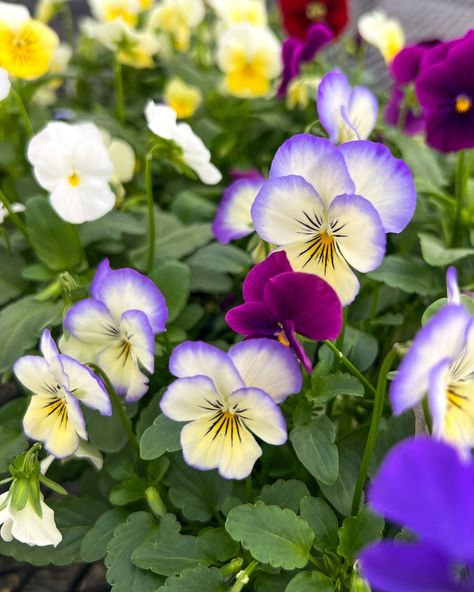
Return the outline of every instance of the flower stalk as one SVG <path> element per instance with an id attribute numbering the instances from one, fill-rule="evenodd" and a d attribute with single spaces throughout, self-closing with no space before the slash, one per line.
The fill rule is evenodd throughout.
<path id="1" fill-rule="evenodd" d="M 122 66 L 117 57 L 116 57 L 114 65 L 114 82 L 115 88 L 116 108 L 116 112 L 117 118 L 120 124 L 124 126 L 125 120 L 125 103 L 124 96 L 123 79 Z"/>
<path id="2" fill-rule="evenodd" d="M 148 222 L 149 226 L 148 231 L 148 238 L 149 244 L 147 262 L 147 272 L 148 276 L 152 272 L 154 264 L 155 254 L 156 230 L 154 208 L 154 204 L 152 182 L 152 171 L 153 149 L 148 152 L 145 161 L 145 182 L 148 210 Z"/>
<path id="3" fill-rule="evenodd" d="M 11 204 L 7 196 L 0 189 L 0 201 L 4 206 L 8 213 L 12 221 L 20 232 L 22 233 L 25 238 L 29 241 L 29 236 L 27 228 L 25 224 L 13 209 Z"/>
<path id="4" fill-rule="evenodd" d="M 259 561 L 253 560 L 244 570 L 240 572 L 238 576 L 236 581 L 231 589 L 231 592 L 240 592 L 243 588 L 249 581 L 249 577 L 259 564 Z"/>
<path id="5" fill-rule="evenodd" d="M 454 247 L 460 244 L 460 230 L 462 213 L 464 205 L 465 198 L 470 169 L 470 160 L 465 151 L 460 151 L 458 155 L 456 169 L 455 193 L 456 197 L 456 206 L 453 224 L 453 230 L 451 238 L 451 247 Z"/>
<path id="6" fill-rule="evenodd" d="M 330 340 L 324 340 L 324 342 L 335 355 L 349 371 L 352 375 L 358 379 L 365 387 L 369 391 L 373 394 L 376 395 L 376 390 L 373 386 L 352 363 Z"/>
<path id="7" fill-rule="evenodd" d="M 29 137 L 33 136 L 34 134 L 33 128 L 27 110 L 19 92 L 15 88 L 11 87 L 11 92 L 14 98 L 28 136 Z"/>

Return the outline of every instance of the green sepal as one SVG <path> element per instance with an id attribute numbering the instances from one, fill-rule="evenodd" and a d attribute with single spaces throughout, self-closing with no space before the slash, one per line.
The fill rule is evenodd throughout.
<path id="1" fill-rule="evenodd" d="M 59 494 L 64 495 L 68 495 L 68 493 L 66 489 L 59 484 L 45 476 L 41 474 L 39 477 L 39 481 L 45 486 Z"/>
<path id="2" fill-rule="evenodd" d="M 23 478 L 18 478 L 14 480 L 12 485 L 10 489 L 11 497 L 10 503 L 12 507 L 15 511 L 19 511 L 23 509 L 26 505 L 28 500 L 29 494 L 29 481 Z"/>
<path id="3" fill-rule="evenodd" d="M 33 507 L 36 514 L 42 519 L 41 495 L 39 480 L 36 478 L 29 480 L 29 499 Z"/>

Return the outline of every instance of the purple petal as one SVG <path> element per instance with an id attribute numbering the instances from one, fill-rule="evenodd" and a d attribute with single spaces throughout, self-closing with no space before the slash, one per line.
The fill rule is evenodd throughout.
<path id="1" fill-rule="evenodd" d="M 403 161 L 395 158 L 383 144 L 366 141 L 356 141 L 343 144 L 339 149 L 344 158 L 350 174 L 355 184 L 355 192 L 368 200 L 375 208 L 379 214 L 386 232 L 401 232 L 412 218 L 416 205 L 416 191 L 411 171 Z"/>
<path id="2" fill-rule="evenodd" d="M 265 302 L 270 310 L 281 323 L 289 320 L 293 321 L 295 332 L 314 340 L 337 339 L 342 326 L 342 307 L 339 299 L 333 288 L 321 278 L 312 274 L 297 272 L 286 272 L 278 275 L 269 280 L 265 288 L 264 296 Z"/>
<path id="3" fill-rule="evenodd" d="M 243 284 L 243 295 L 245 302 L 263 302 L 264 298 L 264 290 L 267 283 L 270 279 L 282 273 L 293 271 L 284 251 L 280 251 L 271 254 L 263 261 L 252 268 L 247 275 Z"/>
<path id="4" fill-rule="evenodd" d="M 350 95 L 352 89 L 346 76 L 340 70 L 333 70 L 325 75 L 322 79 L 318 88 L 317 97 L 317 105 L 318 115 L 321 123 L 329 135 L 331 142 L 337 143 L 339 136 L 339 124 L 341 116 L 341 106 L 348 106 Z"/>
<path id="5" fill-rule="evenodd" d="M 432 543 L 458 561 L 472 561 L 474 557 L 474 505 L 472 501 L 472 491 L 474 491 L 474 465 L 466 463 L 452 446 L 424 437 L 408 439 L 397 445 L 389 452 L 371 486 L 369 493 L 370 504 L 379 513 L 398 524 L 402 524 L 428 542 Z"/>
<path id="6" fill-rule="evenodd" d="M 300 63 L 308 63 L 312 61 L 319 51 L 329 43 L 334 37 L 332 30 L 324 23 L 316 23 L 308 29 L 305 42 L 299 56 L 300 60 Z"/>
<path id="7" fill-rule="evenodd" d="M 264 182 L 263 176 L 258 178 L 241 179 L 234 182 L 225 190 L 212 226 L 213 233 L 219 242 L 226 244 L 233 240 L 235 240 L 245 237 L 253 232 L 253 225 L 250 210 L 257 194 Z"/>
<path id="8" fill-rule="evenodd" d="M 403 48 L 394 58 L 389 67 L 393 78 L 400 84 L 407 84 L 415 80 L 419 72 L 422 59 L 425 54 L 429 49 L 417 44 Z"/>
<path id="9" fill-rule="evenodd" d="M 379 592 L 467 592 L 468 588 L 454 581 L 453 572 L 454 567 L 450 557 L 445 555 L 440 549 L 423 542 L 412 544 L 385 540 L 365 549 L 359 556 L 363 577 L 367 579 L 372 587 Z"/>
<path id="10" fill-rule="evenodd" d="M 294 324 L 292 321 L 288 321 L 283 323 L 284 331 L 285 335 L 288 340 L 290 346 L 296 356 L 300 361 L 308 374 L 311 375 L 313 370 L 311 361 L 308 356 L 303 346 L 296 336 L 294 329 Z"/>
<path id="11" fill-rule="evenodd" d="M 446 275 L 447 291 L 447 297 L 449 302 L 457 305 L 461 303 L 460 296 L 460 291 L 458 283 L 456 267 L 452 266 L 448 268 Z"/>
<path id="12" fill-rule="evenodd" d="M 400 118 L 401 108 L 404 98 L 404 92 L 399 86 L 395 85 L 393 88 L 384 112 L 385 121 L 394 127 L 398 126 Z M 414 109 L 408 109 L 403 126 L 404 132 L 409 135 L 417 134 L 423 130 L 425 126 L 425 119 L 421 107 Z"/>
<path id="13" fill-rule="evenodd" d="M 247 302 L 247 303 L 237 306 L 227 312 L 225 319 L 230 328 L 237 333 L 250 337 L 269 337 L 274 338 L 280 329 L 277 318 L 272 315 L 264 303 L 257 302 Z"/>
<path id="14" fill-rule="evenodd" d="M 285 97 L 289 83 L 299 74 L 299 63 L 298 56 L 301 51 L 301 49 L 303 42 L 295 38 L 289 38 L 284 41 L 282 48 L 282 55 L 283 67 L 282 80 L 279 87 L 277 95 L 280 99 Z"/>

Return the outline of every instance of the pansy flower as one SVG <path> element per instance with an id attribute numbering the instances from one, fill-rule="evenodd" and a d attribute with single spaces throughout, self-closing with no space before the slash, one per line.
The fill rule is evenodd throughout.
<path id="1" fill-rule="evenodd" d="M 391 540 L 380 541 L 365 549 L 359 556 L 363 575 L 374 589 L 380 592 L 471 592 L 474 588 L 474 506 L 471 499 L 474 488 L 474 465 L 463 460 L 451 446 L 422 437 L 407 440 L 395 446 L 385 459 L 369 490 L 369 502 L 374 510 L 392 522 L 402 525 L 418 537 L 415 541 Z"/>
<path id="2" fill-rule="evenodd" d="M 395 158 L 384 145 L 366 141 L 355 141 L 346 143 L 336 148 L 329 140 L 302 133 L 287 140 L 278 150 L 273 160 L 269 176 L 256 198 L 251 211 L 255 229 L 262 239 L 284 249 L 293 270 L 312 273 L 325 279 L 335 290 L 344 306 L 349 304 L 358 293 L 359 283 L 351 268 L 364 272 L 375 269 L 384 257 L 387 232 L 401 232 L 409 222 L 415 210 L 416 194 L 412 175 L 405 163 Z"/>
<path id="3" fill-rule="evenodd" d="M 411 347 L 402 362 L 390 388 L 390 398 L 394 412 L 398 415 L 420 403 L 426 394 L 433 423 L 433 434 L 436 438 L 448 441 L 465 451 L 474 447 L 474 318 L 460 302 L 460 296 L 455 277 L 452 271 L 448 273 L 448 303 L 432 317 L 416 335 Z"/>
<path id="4" fill-rule="evenodd" d="M 169 362 L 170 373 L 179 378 L 167 388 L 160 403 L 161 410 L 168 417 L 176 421 L 187 422 L 181 431 L 181 444 L 185 461 L 190 465 L 202 470 L 217 469 L 222 477 L 230 479 L 242 479 L 248 476 L 262 451 L 254 436 L 274 445 L 281 445 L 287 440 L 287 432 L 284 417 L 277 404 L 301 389 L 302 379 L 298 365 L 291 352 L 277 342 L 266 339 L 256 339 L 239 343 L 231 347 L 227 353 L 203 342 L 185 342 L 174 349 Z"/>
<path id="5" fill-rule="evenodd" d="M 376 47 L 381 53 L 386 63 L 390 64 L 397 54 L 401 51 L 405 44 L 405 37 L 404 32 L 398 19 L 388 17 L 382 10 L 375 10 L 362 15 L 359 19 L 357 25 L 360 36 L 368 43 Z"/>
<path id="6" fill-rule="evenodd" d="M 297 333 L 314 340 L 337 339 L 342 326 L 342 309 L 341 304 L 334 290 L 322 279 L 309 273 L 293 272 L 287 258 L 286 252 L 274 252 L 265 260 L 254 267 L 247 276 L 243 285 L 243 294 L 245 303 L 231 309 L 226 316 L 226 321 L 233 330 L 250 338 L 263 337 L 270 337 L 291 348 L 303 364 L 308 373 L 312 372 L 311 362 L 295 335 Z"/>
<path id="7" fill-rule="evenodd" d="M 149 17 L 147 27 L 150 30 L 157 33 L 165 33 L 169 35 L 173 43 L 174 48 L 178 51 L 185 52 L 189 50 L 192 34 L 205 17 L 205 6 L 202 0 L 160 0 L 154 7 Z"/>
<path id="8" fill-rule="evenodd" d="M 347 77 L 340 70 L 333 70 L 323 77 L 318 88 L 317 99 L 317 110 L 322 125 L 329 134 L 329 139 L 334 143 L 342 143 L 353 140 L 364 140 L 368 138 L 373 130 L 377 121 L 378 105 L 376 97 L 368 88 L 361 86 L 351 87 Z"/>
<path id="9" fill-rule="evenodd" d="M 160 291 L 149 278 L 130 268 L 112 270 L 106 258 L 99 266 L 90 287 L 91 298 L 80 301 L 69 310 L 64 321 L 64 326 L 70 335 L 81 342 L 82 347 L 72 346 L 83 353 L 81 357 L 86 357 L 89 351 L 89 358 L 83 361 L 95 362 L 104 371 L 119 394 L 124 395 L 127 402 L 139 400 L 148 391 L 148 378 L 142 371 L 142 366 L 150 375 L 154 369 L 154 335 L 164 331 L 168 314 L 165 300 Z"/>
<path id="10" fill-rule="evenodd" d="M 33 394 L 23 421 L 24 430 L 27 436 L 34 440 L 44 442 L 47 450 L 56 457 L 63 458 L 74 454 L 79 447 L 81 440 L 87 440 L 87 433 L 84 418 L 78 402 L 81 402 L 105 415 L 111 415 L 111 405 L 104 386 L 95 374 L 76 360 L 59 352 L 48 330 L 44 330 L 40 346 L 43 356 L 24 355 L 15 363 L 13 370 L 16 377 L 25 388 Z"/>
<path id="11" fill-rule="evenodd" d="M 305 39 L 308 29 L 316 23 L 323 23 L 329 26 L 329 27 L 336 36 L 344 29 L 349 20 L 347 0 L 279 0 L 279 5 L 283 20 L 283 25 L 287 32 L 292 36 L 301 39 Z"/>

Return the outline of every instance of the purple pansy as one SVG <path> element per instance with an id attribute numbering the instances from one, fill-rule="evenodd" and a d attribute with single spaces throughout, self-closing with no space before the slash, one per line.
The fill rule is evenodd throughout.
<path id="1" fill-rule="evenodd" d="M 283 66 L 283 71 L 282 80 L 278 92 L 278 97 L 283 98 L 285 97 L 289 83 L 298 76 L 301 66 L 312 61 L 318 52 L 332 40 L 334 36 L 330 28 L 326 25 L 322 23 L 318 23 L 311 26 L 307 33 L 305 41 L 292 37 L 284 41 L 282 50 Z"/>
<path id="2" fill-rule="evenodd" d="M 69 310 L 65 318 L 64 327 L 77 343 L 71 346 L 76 350 L 82 349 L 85 362 L 94 361 L 103 369 L 119 394 L 125 395 L 126 401 L 137 401 L 148 391 L 148 377 L 142 372 L 141 367 L 152 373 L 154 368 L 154 336 L 165 330 L 168 313 L 165 300 L 160 291 L 150 279 L 136 271 L 128 268 L 112 270 L 106 258 L 99 266 L 90 287 L 91 298 L 80 301 Z"/>
<path id="3" fill-rule="evenodd" d="M 311 273 L 324 278 L 335 290 L 344 306 L 349 304 L 358 293 L 359 283 L 351 268 L 364 272 L 374 270 L 384 258 L 387 232 L 401 232 L 409 222 L 414 212 L 416 201 L 416 193 L 412 173 L 404 162 L 395 158 L 384 145 L 367 141 L 352 141 L 336 147 L 328 140 L 301 133 L 289 139 L 279 148 L 273 160 L 269 176 L 256 198 L 251 210 L 255 229 L 262 239 L 284 249 L 293 270 Z"/>
<path id="4" fill-rule="evenodd" d="M 416 81 L 416 93 L 425 114 L 426 126 L 426 141 L 432 147 L 443 152 L 456 151 L 474 147 L 474 74 L 472 66 L 472 57 L 474 53 L 474 30 L 470 30 L 462 39 L 452 41 L 433 48 L 427 52 L 422 61 L 421 72 Z"/>
<path id="5" fill-rule="evenodd" d="M 378 104 L 375 95 L 367 88 L 360 86 L 351 87 L 347 77 L 340 71 L 336 69 L 326 74 L 322 79 L 318 88 L 317 99 L 317 110 L 322 125 L 329 134 L 329 139 L 334 143 L 341 143 L 353 140 L 362 140 L 367 139 L 374 128 L 377 120 Z"/>
<path id="6" fill-rule="evenodd" d="M 233 330 L 250 338 L 267 337 L 280 341 L 283 345 L 290 346 L 304 366 L 308 373 L 312 373 L 312 365 L 302 346 L 296 337 L 295 332 L 314 340 L 336 339 L 342 327 L 342 307 L 335 291 L 322 279 L 311 274 L 292 271 L 285 252 L 281 251 L 272 254 L 265 260 L 254 267 L 247 276 L 243 285 L 243 294 L 245 303 L 230 310 L 226 316 L 226 321 Z"/>
<path id="7" fill-rule="evenodd" d="M 384 540 L 365 549 L 360 556 L 363 575 L 378 592 L 472 592 L 474 585 L 474 507 L 471 494 L 474 489 L 474 465 L 464 461 L 451 446 L 422 437 L 401 442 L 390 451 L 369 490 L 369 501 L 374 510 L 393 522 L 404 526 L 419 537 L 415 542 L 404 542 L 396 540 Z"/>
<path id="8" fill-rule="evenodd" d="M 175 348 L 170 358 L 169 370 L 178 379 L 168 386 L 160 402 L 161 411 L 174 421 L 186 422 L 180 436 L 184 459 L 188 464 L 201 470 L 218 469 L 220 475 L 229 479 L 242 479 L 248 476 L 262 451 L 254 436 L 274 445 L 281 445 L 287 440 L 287 431 L 284 417 L 277 404 L 301 390 L 302 378 L 297 362 L 289 350 L 276 342 L 266 339 L 256 339 L 235 344 L 226 353 L 204 342 L 185 342 Z"/>
<path id="9" fill-rule="evenodd" d="M 225 244 L 244 237 L 250 234 L 254 231 L 250 210 L 257 194 L 261 188 L 264 182 L 264 178 L 260 175 L 256 176 L 252 174 L 252 176 L 242 177 L 235 181 L 225 190 L 214 220 L 212 227 L 213 234 L 219 242 Z"/>

